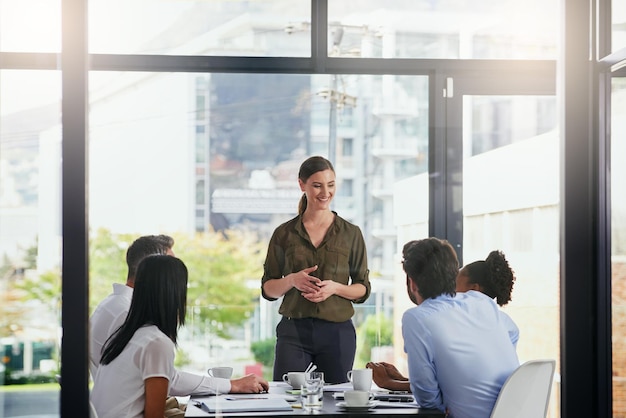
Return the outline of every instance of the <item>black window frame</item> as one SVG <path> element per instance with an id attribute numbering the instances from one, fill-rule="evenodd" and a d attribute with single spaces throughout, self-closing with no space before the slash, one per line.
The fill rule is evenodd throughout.
<path id="1" fill-rule="evenodd" d="M 625 76 L 626 48 L 610 54 L 610 0 L 561 1 L 562 38 L 561 57 L 553 61 L 414 59 L 354 59 L 327 56 L 327 18 L 328 0 L 311 0 L 311 58 L 272 57 L 224 57 L 91 54 L 87 51 L 87 0 L 62 0 L 62 53 L 20 53 L 0 52 L 0 69 L 23 69 L 60 70 L 62 74 L 62 159 L 63 308 L 61 417 L 88 416 L 89 404 L 87 355 L 88 341 L 88 195 L 86 190 L 88 167 L 88 77 L 90 71 L 209 72 L 308 74 L 373 74 L 428 75 L 430 82 L 429 131 L 431 170 L 445 170 L 433 185 L 430 206 L 430 234 L 444 237 L 455 236 L 448 228 L 454 220 L 447 181 L 445 102 L 437 96 L 451 74 L 494 74 L 505 77 L 516 71 L 536 71 L 540 74 L 554 74 L 561 90 L 561 171 L 561 416 L 611 416 L 612 407 L 611 384 L 610 224 L 607 163 L 609 150 L 607 125 L 610 113 L 610 76 Z"/>

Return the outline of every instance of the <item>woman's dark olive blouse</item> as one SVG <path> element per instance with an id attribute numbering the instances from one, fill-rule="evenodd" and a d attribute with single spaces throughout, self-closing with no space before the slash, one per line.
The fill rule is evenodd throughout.
<path id="1" fill-rule="evenodd" d="M 334 322 L 342 322 L 351 318 L 355 312 L 352 303 L 362 303 L 369 297 L 371 290 L 365 243 L 360 228 L 335 214 L 335 218 L 321 244 L 315 249 L 309 238 L 299 215 L 276 228 L 269 242 L 268 251 L 264 265 L 262 284 L 271 279 L 277 279 L 306 268 L 318 265 L 318 269 L 310 274 L 323 280 L 332 280 L 346 285 L 360 283 L 365 286 L 366 292 L 363 297 L 353 301 L 334 295 L 319 303 L 313 303 L 304 298 L 296 288 L 292 288 L 285 294 L 279 310 L 280 315 L 291 318 L 316 318 Z M 266 295 L 263 290 L 263 297 L 269 301 L 277 300 Z"/>

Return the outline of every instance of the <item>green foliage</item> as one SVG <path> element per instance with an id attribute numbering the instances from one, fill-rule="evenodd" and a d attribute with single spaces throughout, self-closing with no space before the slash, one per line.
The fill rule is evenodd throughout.
<path id="1" fill-rule="evenodd" d="M 175 360 L 174 363 L 176 368 L 181 368 L 190 364 L 191 362 L 190 355 L 189 357 L 188 353 L 183 350 L 182 351 L 180 348 L 176 350 Z"/>
<path id="2" fill-rule="evenodd" d="M 189 322 L 204 333 L 209 332 L 220 337 L 229 338 L 229 328 L 242 324 L 249 318 L 257 303 L 260 290 L 260 279 L 265 247 L 254 234 L 228 230 L 226 234 L 211 232 L 192 235 L 180 234 L 171 234 L 175 240 L 174 253 L 187 264 L 189 272 L 188 300 L 189 312 L 194 318 Z M 114 234 L 104 228 L 91 233 L 89 248 L 89 296 L 90 312 L 111 292 L 113 283 L 125 283 L 127 272 L 125 257 L 127 248 L 138 236 L 133 234 Z M 10 327 L 15 328 L 24 317 L 23 301 L 38 300 L 60 318 L 61 288 L 61 272 L 57 269 L 40 274 L 26 275 L 23 279 L 15 280 L 11 288 L 2 294 L 4 302 L 0 308 L 0 329 L 4 335 L 9 335 Z M 25 255 L 30 260 L 36 259 L 36 246 Z M 3 271 L 11 271 L 10 260 L 5 257 Z"/>
<path id="3" fill-rule="evenodd" d="M 186 264 L 189 270 L 188 304 L 197 320 L 203 323 L 202 329 L 223 338 L 229 338 L 229 327 L 241 325 L 249 318 L 257 303 L 260 292 L 260 272 L 263 261 L 264 246 L 255 235 L 238 231 L 228 231 L 227 236 L 217 233 L 208 233 L 176 237 L 174 251 Z"/>
<path id="4" fill-rule="evenodd" d="M 268 339 L 262 340 L 251 343 L 251 350 L 256 361 L 267 367 L 272 368 L 274 363 L 275 355 L 275 348 L 276 338 L 270 338 Z"/>
<path id="5" fill-rule="evenodd" d="M 36 269 L 37 264 L 38 246 L 38 240 L 36 240 L 35 244 L 30 246 L 31 247 L 26 248 L 24 258 L 23 256 L 24 263 L 24 267 L 28 269 Z"/>
<path id="6" fill-rule="evenodd" d="M 393 344 L 393 321 L 389 318 L 381 314 L 368 316 L 363 324 L 357 329 L 357 350 L 355 362 L 355 367 L 363 368 L 371 358 L 371 351 L 372 347 L 389 346 Z"/>
<path id="7" fill-rule="evenodd" d="M 5 376 L 4 385 L 19 385 L 36 384 L 51 383 L 55 383 L 56 381 L 54 374 L 50 373 L 34 373 L 29 375 L 19 374 L 14 374 L 10 369 L 6 369 Z"/>
<path id="8" fill-rule="evenodd" d="M 0 316 L 0 336 L 5 336 L 12 335 L 21 331 L 25 326 L 25 318 L 29 308 L 23 303 L 24 297 L 24 293 L 15 286 L 23 280 L 24 272 L 24 267 L 23 263 L 12 260 L 4 253 L 2 260 L 2 264 L 0 267 L 0 280 L 7 284 L 4 286 L 0 286 Z"/>
<path id="9" fill-rule="evenodd" d="M 2 255 L 2 265 L 0 265 L 0 278 L 5 279 L 7 279 L 11 273 L 14 269 L 13 263 L 12 262 L 6 253 Z"/>
<path id="10" fill-rule="evenodd" d="M 95 308 L 106 296 L 112 292 L 112 283 L 126 283 L 127 269 L 125 257 L 127 249 L 137 236 L 129 234 L 114 234 L 105 229 L 99 229 L 90 234 L 89 255 L 89 274 L 90 278 L 89 289 L 89 298 L 90 314 Z"/>
<path id="11" fill-rule="evenodd" d="M 16 289 L 13 283 L 11 283 L 11 287 L 1 292 L 0 293 L 0 300 L 3 300 L 0 304 L 0 336 L 8 336 L 20 331 L 24 328 L 25 316 L 29 311 L 27 307 L 23 302 L 23 293 Z"/>
<path id="12" fill-rule="evenodd" d="M 192 326 L 204 333 L 208 332 L 228 339 L 230 326 L 238 326 L 248 319 L 255 306 L 260 287 L 260 271 L 262 264 L 264 247 L 254 235 L 235 231 L 228 231 L 226 236 L 212 232 L 193 234 L 169 234 L 175 239 L 174 254 L 183 260 L 189 271 L 187 326 Z M 113 283 L 125 283 L 127 271 L 125 259 L 126 249 L 138 236 L 129 234 L 113 234 L 103 228 L 93 233 L 90 243 L 90 307 L 92 311 L 102 299 L 109 294 Z M 255 289 L 248 286 L 249 279 L 258 284 Z"/>
<path id="13" fill-rule="evenodd" d="M 61 297 L 61 282 L 59 270 L 54 270 L 42 273 L 38 276 L 27 276 L 21 281 L 16 283 L 15 287 L 23 292 L 24 296 L 23 300 L 36 300 L 49 307 L 52 311 L 57 313 L 60 311 Z"/>
<path id="14" fill-rule="evenodd" d="M 26 306 L 25 302 L 37 301 L 43 309 L 36 314 L 39 316 L 44 316 L 56 320 L 56 324 L 60 324 L 61 312 L 61 284 L 60 273 L 58 271 L 50 271 L 37 275 L 26 275 L 22 280 L 14 282 L 14 290 L 16 295 L 20 295 L 18 304 L 12 306 Z M 54 329 L 55 325 L 53 321 L 50 325 L 50 329 Z M 25 321 L 24 315 L 19 321 Z M 19 324 L 25 328 L 28 324 Z"/>

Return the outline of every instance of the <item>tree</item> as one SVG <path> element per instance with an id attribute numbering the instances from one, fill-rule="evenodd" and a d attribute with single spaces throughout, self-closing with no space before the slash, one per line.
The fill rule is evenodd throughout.
<path id="1" fill-rule="evenodd" d="M 60 275 L 58 271 L 50 271 L 37 275 L 26 275 L 22 281 L 16 282 L 15 287 L 21 291 L 23 301 L 38 301 L 50 311 L 60 318 L 61 297 L 61 286 Z"/>
<path id="2" fill-rule="evenodd" d="M 356 366 L 361 367 L 371 360 L 371 353 L 372 347 L 389 346 L 393 344 L 393 325 L 392 320 L 382 314 L 368 316 L 364 322 L 357 331 L 358 347 L 356 358 Z"/>
<path id="3" fill-rule="evenodd" d="M 207 331 L 224 338 L 229 338 L 229 328 L 240 325 L 248 319 L 253 311 L 258 300 L 264 247 L 255 235 L 238 231 L 226 231 L 226 234 L 212 232 L 200 233 L 191 236 L 184 234 L 170 234 L 175 240 L 174 253 L 185 262 L 189 271 L 188 303 L 190 315 L 195 315 L 201 323 L 203 332 Z M 138 236 L 131 234 L 115 234 L 105 229 L 100 229 L 91 235 L 89 250 L 90 312 L 111 292 L 113 283 L 125 283 L 127 274 L 125 255 L 127 248 Z M 15 301 L 11 304 L 15 310 L 20 306 L 19 298 L 23 301 L 39 301 L 58 313 L 60 305 L 61 289 L 61 273 L 56 270 L 36 275 L 29 275 L 15 285 L 19 293 L 12 296 Z M 247 286 L 251 279 L 258 282 L 256 288 Z M 7 307 L 3 307 L 3 312 L 9 312 Z M 18 313 L 11 317 L 19 317 Z M 5 300 L 9 301 L 7 293 Z"/>
<path id="4" fill-rule="evenodd" d="M 138 236 L 130 234 L 113 234 L 108 229 L 101 228 L 91 234 L 90 238 L 89 253 L 89 274 L 90 278 L 89 289 L 89 304 L 91 313 L 95 308 L 106 296 L 112 292 L 112 287 L 113 283 L 118 283 L 125 284 L 127 275 L 127 267 L 125 257 L 127 249 Z"/>
<path id="5" fill-rule="evenodd" d="M 259 362 L 264 366 L 271 369 L 273 366 L 275 359 L 275 352 L 276 338 L 268 338 L 268 339 L 256 341 L 251 344 L 251 350 L 254 356 L 255 361 Z"/>
<path id="6" fill-rule="evenodd" d="M 1 292 L 0 315 L 0 336 L 7 336 L 12 335 L 15 331 L 24 328 L 24 316 L 28 311 L 22 302 L 22 295 L 15 287 Z"/>
<path id="7" fill-rule="evenodd" d="M 214 232 L 200 233 L 191 236 L 177 236 L 174 251 L 185 263 L 189 270 L 188 305 L 204 324 L 204 329 L 221 337 L 229 338 L 229 327 L 243 324 L 250 316 L 258 302 L 264 246 L 254 234 L 238 231 L 229 231 L 224 235 Z M 250 282 L 254 283 L 251 287 Z"/>
<path id="8" fill-rule="evenodd" d="M 27 322 L 26 316 L 31 310 L 23 303 L 24 291 L 20 290 L 17 284 L 23 280 L 25 269 L 22 264 L 10 259 L 5 253 L 0 268 L 0 336 L 12 335 L 25 327 Z"/>

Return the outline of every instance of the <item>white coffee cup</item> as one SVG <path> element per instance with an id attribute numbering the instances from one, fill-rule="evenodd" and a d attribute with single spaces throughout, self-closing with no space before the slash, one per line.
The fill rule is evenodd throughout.
<path id="1" fill-rule="evenodd" d="M 283 381 L 287 383 L 292 386 L 293 389 L 300 389 L 303 384 L 305 383 L 305 373 L 303 372 L 287 372 L 289 373 L 285 373 L 282 377 Z"/>
<path id="2" fill-rule="evenodd" d="M 233 371 L 233 367 L 227 367 L 223 366 L 225 367 L 215 367 L 209 368 L 207 372 L 211 377 L 220 378 L 230 379 L 232 375 Z"/>
<path id="3" fill-rule="evenodd" d="M 352 382 L 353 388 L 356 391 L 370 391 L 372 383 L 372 369 L 366 368 L 364 369 L 354 369 L 347 372 L 347 377 L 350 382 Z"/>
<path id="4" fill-rule="evenodd" d="M 370 392 L 366 391 L 357 390 L 348 391 L 344 392 L 345 405 L 352 407 L 367 406 L 371 400 L 372 396 Z"/>

